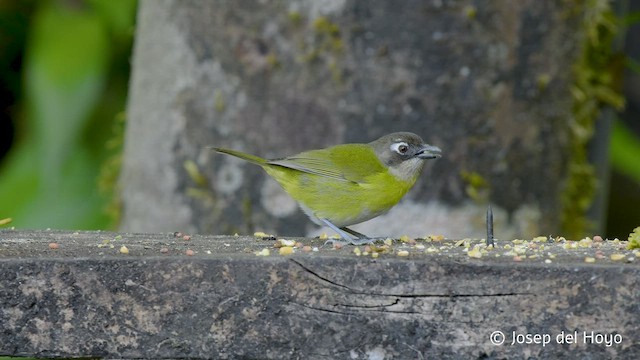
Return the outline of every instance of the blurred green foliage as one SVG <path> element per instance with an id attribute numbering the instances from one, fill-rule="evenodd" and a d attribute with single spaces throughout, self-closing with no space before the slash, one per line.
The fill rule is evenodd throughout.
<path id="1" fill-rule="evenodd" d="M 612 168 L 634 180 L 636 182 L 640 184 L 640 138 L 635 134 L 619 120 L 614 123 L 611 136 L 610 159 Z"/>
<path id="2" fill-rule="evenodd" d="M 15 143 L 0 165 L 0 218 L 13 217 L 12 225 L 21 228 L 54 228 L 97 229 L 113 227 L 115 219 L 104 210 L 113 201 L 119 161 L 123 118 L 128 81 L 130 52 L 134 33 L 136 1 L 88 0 L 63 1 L 44 0 L 31 2 L 22 66 L 19 70 L 22 77 L 22 93 L 17 105 L 20 110 L 13 113 L 16 131 Z M 0 17 L 11 17 L 12 6 L 0 6 Z M 103 180 L 99 189 L 98 185 L 101 172 Z"/>

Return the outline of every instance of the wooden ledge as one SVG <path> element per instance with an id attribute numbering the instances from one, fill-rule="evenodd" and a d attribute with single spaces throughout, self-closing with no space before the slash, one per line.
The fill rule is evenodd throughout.
<path id="1" fill-rule="evenodd" d="M 485 250 L 478 240 L 399 243 L 368 249 L 359 246 L 360 257 L 350 245 L 338 250 L 328 247 L 312 251 L 324 242 L 318 239 L 294 239 L 312 248 L 295 248 L 293 255 L 282 256 L 271 241 L 251 237 L 215 236 L 160 234 L 1 230 L 0 241 L 0 355 L 59 357 L 157 358 L 300 358 L 317 359 L 352 358 L 512 358 L 525 353 L 534 358 L 580 357 L 601 358 L 638 358 L 640 354 L 640 258 L 621 243 L 606 242 L 576 246 L 552 242 L 498 242 L 497 249 Z M 269 256 L 255 255 L 267 247 L 271 251 Z"/>

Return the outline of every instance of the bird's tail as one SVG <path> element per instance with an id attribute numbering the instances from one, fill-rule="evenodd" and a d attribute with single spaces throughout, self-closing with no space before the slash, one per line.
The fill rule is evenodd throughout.
<path id="1" fill-rule="evenodd" d="M 264 165 L 267 161 L 266 159 L 253 155 L 238 151 L 229 149 L 212 147 L 214 150 L 220 153 L 231 155 L 250 162 L 259 165 Z"/>

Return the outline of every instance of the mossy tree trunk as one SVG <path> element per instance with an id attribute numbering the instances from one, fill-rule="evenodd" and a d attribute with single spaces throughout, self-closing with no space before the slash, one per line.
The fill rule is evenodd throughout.
<path id="1" fill-rule="evenodd" d="M 572 3 L 544 0 L 483 2 L 481 8 L 473 1 L 419 1 L 307 0 L 262 2 L 184 1 L 141 1 L 134 54 L 123 177 L 123 229 L 133 231 L 194 231 L 210 233 L 250 233 L 257 229 L 289 236 L 313 233 L 314 227 L 288 196 L 257 167 L 212 152 L 207 146 L 230 147 L 270 158 L 346 142 L 367 142 L 390 132 L 406 130 L 418 133 L 428 142 L 443 148 L 443 158 L 430 163 L 413 191 L 390 213 L 354 229 L 376 236 L 422 235 L 440 233 L 450 237 L 483 236 L 486 204 L 493 203 L 496 233 L 500 238 L 558 233 L 563 209 L 561 199 L 568 182 L 572 145 L 572 66 L 581 53 L 583 10 Z"/>

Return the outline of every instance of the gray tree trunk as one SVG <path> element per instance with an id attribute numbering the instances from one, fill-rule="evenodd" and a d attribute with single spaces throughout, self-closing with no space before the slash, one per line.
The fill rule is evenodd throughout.
<path id="1" fill-rule="evenodd" d="M 562 192 L 567 179 L 570 144 L 572 62 L 579 56 L 582 35 L 581 14 L 571 3 L 547 0 L 481 2 L 463 1 L 302 0 L 298 1 L 142 1 L 139 11 L 128 114 L 128 124 L 122 181 L 124 210 L 122 228 L 127 231 L 186 231 L 212 233 L 249 233 L 259 230 L 285 235 L 313 234 L 316 228 L 277 184 L 257 167 L 211 151 L 206 146 L 228 147 L 270 158 L 346 142 L 367 142 L 394 131 L 413 131 L 444 150 L 442 159 L 431 161 L 415 187 L 401 203 L 385 215 L 353 228 L 372 236 L 386 236 L 442 234 L 449 237 L 483 237 L 486 205 L 493 203 L 496 236 L 503 238 L 555 233 L 559 230 Z"/>

